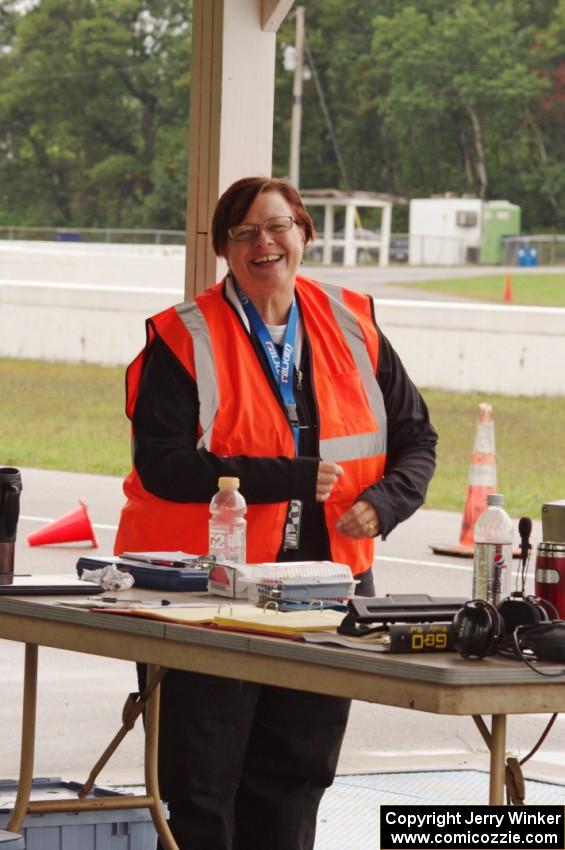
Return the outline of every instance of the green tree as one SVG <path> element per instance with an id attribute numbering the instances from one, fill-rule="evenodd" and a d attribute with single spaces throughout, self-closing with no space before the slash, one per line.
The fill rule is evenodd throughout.
<path id="1" fill-rule="evenodd" d="M 490 195 L 495 184 L 492 174 L 511 172 L 524 165 L 524 152 L 528 147 L 527 114 L 543 86 L 543 81 L 531 73 L 527 63 L 528 31 L 518 29 L 510 13 L 510 3 L 478 4 L 462 0 L 455 13 L 445 13 L 432 20 L 412 7 L 406 7 L 392 18 L 377 17 L 374 22 L 373 52 L 380 60 L 375 70 L 376 104 L 383 116 L 385 130 L 405 162 L 418 163 L 423 188 L 433 191 L 451 190 L 473 192 L 482 198 Z"/>
<path id="2" fill-rule="evenodd" d="M 558 224 L 562 229 L 565 225 L 565 17 L 565 0 L 560 1 L 548 25 L 537 33 L 530 54 L 532 71 L 546 83 L 546 88 L 533 107 L 530 118 L 536 169 L 528 172 L 525 187 L 531 198 L 538 200 L 537 219 L 543 224 Z"/>
<path id="3" fill-rule="evenodd" d="M 371 51 L 371 21 L 382 6 L 378 0 L 305 0 L 306 36 L 309 54 L 306 58 L 307 63 L 311 61 L 328 111 L 325 116 L 314 77 L 304 83 L 304 99 L 301 159 L 302 186 L 309 187 L 365 188 L 363 179 L 375 170 L 375 136 L 378 132 L 379 117 L 376 111 L 360 114 L 359 86 L 364 83 L 358 68 L 365 62 Z M 275 124 L 274 167 L 277 174 L 286 174 L 288 170 L 292 83 L 292 74 L 282 69 L 282 46 L 294 43 L 294 20 L 289 15 L 279 33 L 280 60 L 277 65 Z M 343 162 L 342 170 L 336 152 L 336 142 Z"/>
<path id="4" fill-rule="evenodd" d="M 345 168 L 340 168 L 313 81 L 305 83 L 301 165 L 301 185 L 308 187 L 345 187 L 385 192 L 410 198 L 448 191 L 464 192 L 492 198 L 506 198 L 521 205 L 527 228 L 563 226 L 563 117 L 563 0 L 501 0 L 495 4 L 481 0 L 364 0 L 303 0 L 306 12 L 306 35 Z M 287 172 L 292 78 L 279 63 L 277 75 L 274 162 L 277 173 Z M 279 45 L 294 42 L 294 23 L 289 19 L 280 32 Z"/>
<path id="5" fill-rule="evenodd" d="M 22 223 L 85 226 L 182 226 L 184 215 L 186 129 L 188 117 L 188 73 L 190 54 L 190 12 L 187 0 L 73 0 L 44 0 L 28 12 L 17 17 L 9 51 L 4 57 L 4 72 L 0 85 L 0 142 L 8 154 L 0 165 L 2 201 Z M 162 182 L 165 174 L 177 182 L 166 210 L 151 198 Z M 165 139 L 166 155 L 159 146 Z"/>
<path id="6" fill-rule="evenodd" d="M 563 105 L 565 101 L 565 0 L 309 0 L 298 0 L 306 9 L 307 61 L 314 75 L 304 83 L 301 165 L 301 187 L 331 187 L 373 190 L 411 198 L 446 191 L 469 192 L 519 203 L 527 230 L 565 226 L 565 142 Z M 191 1 L 183 0 L 37 0 L 33 3 L 0 2 L 0 223 L 184 228 L 185 210 L 189 74 L 191 39 Z M 288 173 L 293 75 L 281 67 L 284 44 L 293 44 L 295 23 L 290 14 L 279 31 L 275 101 L 273 171 L 280 176 Z"/>

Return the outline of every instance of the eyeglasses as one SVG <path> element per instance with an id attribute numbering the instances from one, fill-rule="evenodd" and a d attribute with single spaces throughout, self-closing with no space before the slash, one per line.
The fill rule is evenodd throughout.
<path id="1" fill-rule="evenodd" d="M 279 216 L 268 219 L 261 224 L 250 224 L 246 223 L 230 227 L 227 231 L 228 237 L 234 241 L 240 242 L 253 240 L 258 236 L 261 229 L 263 229 L 270 234 L 277 234 L 289 231 L 296 222 L 292 216 Z"/>

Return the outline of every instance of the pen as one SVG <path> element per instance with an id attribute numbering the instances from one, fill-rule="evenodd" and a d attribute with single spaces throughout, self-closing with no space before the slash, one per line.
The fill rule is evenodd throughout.
<path id="1" fill-rule="evenodd" d="M 167 566 L 171 567 L 175 566 L 179 567 L 183 567 L 186 565 L 181 562 L 171 560 L 155 558 L 150 558 L 146 559 L 147 564 L 158 566 Z"/>
<path id="2" fill-rule="evenodd" d="M 98 601 L 106 603 L 111 603 L 124 606 L 125 607 L 132 604 L 166 606 L 171 604 L 170 600 L 165 599 L 157 600 L 126 599 L 121 599 L 114 596 L 101 596 L 99 597 L 88 597 L 94 602 Z"/>
<path id="3" fill-rule="evenodd" d="M 137 558 L 131 555 L 121 557 L 119 562 L 126 566 L 159 566 L 181 568 L 187 568 L 187 563 L 178 560 L 153 557 L 141 557 Z"/>

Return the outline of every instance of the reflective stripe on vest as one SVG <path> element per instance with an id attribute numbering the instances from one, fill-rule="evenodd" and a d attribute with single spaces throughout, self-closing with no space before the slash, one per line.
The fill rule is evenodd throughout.
<path id="1" fill-rule="evenodd" d="M 212 346 L 207 324 L 201 311 L 196 301 L 177 305 L 176 310 L 179 317 L 192 337 L 194 346 L 195 379 L 197 383 L 200 409 L 199 417 L 202 434 L 197 443 L 197 448 L 210 449 L 212 431 L 219 404 L 217 377 L 212 350 Z"/>
<path id="2" fill-rule="evenodd" d="M 374 373 L 373 368 L 357 318 L 342 302 L 342 289 L 326 284 L 319 284 L 328 297 L 332 313 L 350 349 L 373 415 L 378 425 L 378 431 L 369 433 L 320 440 L 320 459 L 327 462 L 335 462 L 361 459 L 386 453 L 387 422 L 383 395 Z M 200 407 L 200 424 L 203 432 L 196 447 L 210 450 L 212 430 L 219 403 L 217 379 L 208 326 L 197 302 L 176 305 L 178 315 L 192 337 L 194 345 L 195 379 L 197 383 Z"/>
<path id="3" fill-rule="evenodd" d="M 359 435 L 349 438 L 341 438 L 353 443 L 345 449 L 346 454 L 341 453 L 341 459 L 346 460 L 383 454 L 386 450 L 387 432 L 387 420 L 383 395 L 377 380 L 357 318 L 343 303 L 343 290 L 339 287 L 321 283 L 321 287 L 328 296 L 333 315 L 344 336 L 351 351 L 363 385 L 371 410 L 379 428 L 378 433 Z M 320 444 L 320 457 L 326 461 L 332 461 L 340 455 L 341 450 L 336 444 L 336 440 L 322 440 Z M 359 442 L 357 448 L 354 445 L 355 441 Z"/>
<path id="4" fill-rule="evenodd" d="M 332 462 L 336 463 L 372 457 L 385 452 L 380 445 L 380 432 L 375 433 L 369 433 L 352 436 L 347 436 L 320 440 L 320 459 L 327 462 Z"/>

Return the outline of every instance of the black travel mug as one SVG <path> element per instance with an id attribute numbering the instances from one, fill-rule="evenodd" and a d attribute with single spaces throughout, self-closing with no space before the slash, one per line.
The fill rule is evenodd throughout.
<path id="1" fill-rule="evenodd" d="M 0 467 L 0 585 L 12 584 L 14 573 L 14 556 L 16 533 L 20 507 L 20 495 L 22 488 L 21 476 L 19 470 L 11 467 Z"/>

